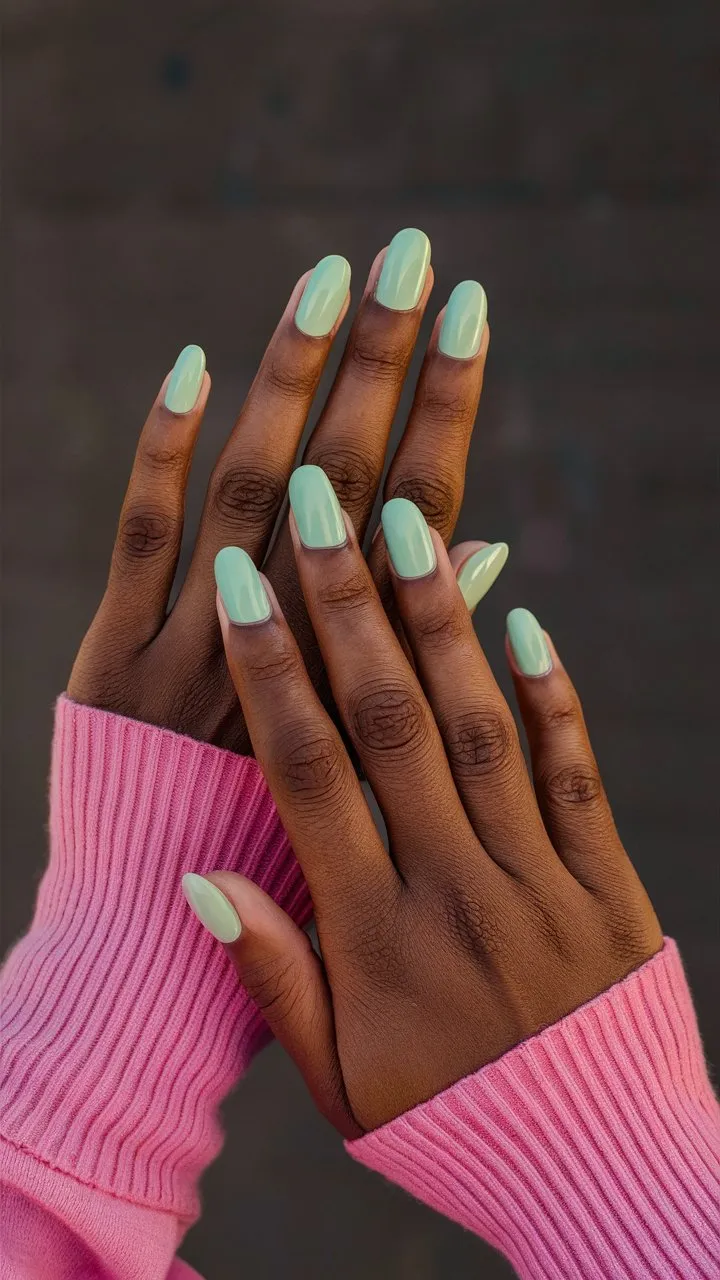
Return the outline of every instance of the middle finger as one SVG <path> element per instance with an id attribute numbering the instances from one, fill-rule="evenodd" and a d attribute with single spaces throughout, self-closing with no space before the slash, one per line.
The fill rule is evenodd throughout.
<path id="1" fill-rule="evenodd" d="M 444 849 L 476 848 L 477 842 L 458 798 L 440 735 L 423 693 L 383 609 L 348 517 L 344 517 L 327 477 L 317 467 L 303 466 L 294 471 L 290 484 L 291 526 L 300 583 L 338 708 L 386 821 L 392 852 L 402 875 L 438 857 Z M 408 776 L 413 779 L 413 805 L 408 811 Z"/>

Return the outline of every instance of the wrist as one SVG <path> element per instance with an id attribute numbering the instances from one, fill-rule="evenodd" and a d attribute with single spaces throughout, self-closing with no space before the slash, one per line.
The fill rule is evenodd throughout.
<path id="1" fill-rule="evenodd" d="M 310 900 L 256 761 L 62 698 L 57 707 L 51 779 L 51 858 L 40 888 L 33 927 L 9 958 L 4 977 L 8 1080 L 3 1125 L 5 1136 L 55 1166 L 125 1198 L 161 1206 L 189 1217 L 194 1210 L 193 1180 L 219 1147 L 220 1135 L 212 1112 L 268 1034 L 259 1013 L 239 992 L 231 963 L 188 911 L 181 890 L 181 874 L 229 867 L 255 879 L 299 922 L 308 917 Z"/>

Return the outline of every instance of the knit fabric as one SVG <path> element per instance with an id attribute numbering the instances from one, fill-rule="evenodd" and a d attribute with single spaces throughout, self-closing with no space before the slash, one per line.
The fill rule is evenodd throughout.
<path id="1" fill-rule="evenodd" d="M 692 1004 L 676 945 L 668 938 L 661 952 L 607 992 L 446 1091 L 376 1131 L 345 1145 L 354 1157 L 493 1244 L 506 1255 L 520 1276 L 535 1280 L 569 1280 L 576 1277 L 615 1280 L 717 1280 L 720 1275 L 720 1109 L 709 1082 Z"/>
<path id="2" fill-rule="evenodd" d="M 189 1280 L 196 1273 L 173 1255 L 198 1209 L 197 1180 L 221 1144 L 216 1108 L 268 1034 L 265 1024 L 240 987 L 224 950 L 200 925 L 180 894 L 182 872 L 231 868 L 252 876 L 300 923 L 309 916 L 309 896 L 256 763 L 177 735 L 61 699 L 57 709 L 51 781 L 50 859 L 30 931 L 11 953 L 3 973 L 3 1093 L 0 1124 L 0 1276 L 6 1280 Z M 668 941 L 660 954 L 612 990 L 431 1101 L 348 1146 L 353 1155 L 499 1247 L 523 1276 L 552 1280 L 720 1276 L 718 1205 L 720 1194 L 719 1117 L 706 1072 L 692 1007 L 675 946 Z"/>
<path id="3" fill-rule="evenodd" d="M 10 955 L 3 974 L 2 1006 L 4 1087 L 0 1131 L 16 1147 L 104 1192 L 190 1220 L 198 1213 L 197 1178 L 222 1145 L 216 1108 L 267 1036 L 266 1024 L 240 988 L 228 955 L 192 915 L 181 892 L 181 874 L 230 868 L 253 878 L 299 922 L 309 918 L 309 895 L 256 761 L 62 698 L 57 705 L 51 774 L 50 863 L 40 886 L 33 926 Z"/>

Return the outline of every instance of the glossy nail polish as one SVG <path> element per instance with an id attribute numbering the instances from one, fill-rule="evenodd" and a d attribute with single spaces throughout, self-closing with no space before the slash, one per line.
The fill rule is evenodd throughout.
<path id="1" fill-rule="evenodd" d="M 456 359 L 468 359 L 474 357 L 479 351 L 487 317 L 487 298 L 484 290 L 478 282 L 471 280 L 460 282 L 453 290 L 447 304 L 438 339 L 438 348 L 441 353 Z"/>
<path id="2" fill-rule="evenodd" d="M 430 241 L 423 231 L 413 228 L 406 228 L 397 233 L 392 240 L 387 250 L 375 292 L 376 301 L 391 310 L 402 311 L 413 310 L 421 297 L 430 261 Z"/>
<path id="3" fill-rule="evenodd" d="M 199 346 L 192 344 L 185 347 L 178 356 L 171 374 L 165 393 L 165 407 L 175 414 L 183 414 L 193 410 L 202 386 L 206 364 L 205 352 Z"/>
<path id="4" fill-rule="evenodd" d="M 204 877 L 193 873 L 186 873 L 182 878 L 182 888 L 188 904 L 205 928 L 219 941 L 226 944 L 236 941 L 242 932 L 242 926 L 234 907 L 218 887 Z"/>
<path id="5" fill-rule="evenodd" d="M 424 577 L 436 568 L 436 554 L 427 524 L 421 511 L 415 504 L 405 498 L 394 498 L 384 505 L 381 518 L 386 545 L 394 570 L 399 577 L 409 579 Z"/>
<path id="6" fill-rule="evenodd" d="M 238 625 L 255 624 L 267 620 L 271 613 L 271 605 L 259 574 L 249 555 L 239 547 L 227 546 L 219 551 L 215 559 L 214 566 L 216 584 L 230 621 Z"/>
<path id="7" fill-rule="evenodd" d="M 509 551 L 507 544 L 500 542 L 478 550 L 463 563 L 457 575 L 457 581 L 468 608 L 472 612 L 479 602 L 497 579 L 507 560 Z"/>
<path id="8" fill-rule="evenodd" d="M 331 332 L 340 314 L 348 293 L 351 275 L 350 265 L 345 258 L 337 255 L 330 255 L 325 257 L 316 265 L 307 282 L 295 314 L 295 323 L 302 332 L 313 337 L 324 337 Z"/>
<path id="9" fill-rule="evenodd" d="M 289 491 L 290 503 L 302 544 L 309 549 L 324 549 L 343 546 L 348 539 L 340 505 L 330 482 L 325 474 L 318 466 L 305 465 L 296 469 L 290 478 Z"/>
<path id="10" fill-rule="evenodd" d="M 552 668 L 552 659 L 540 624 L 531 612 L 523 608 L 516 608 L 509 613 L 507 619 L 507 631 L 514 659 L 521 673 L 527 676 L 536 677 L 549 673 Z"/>

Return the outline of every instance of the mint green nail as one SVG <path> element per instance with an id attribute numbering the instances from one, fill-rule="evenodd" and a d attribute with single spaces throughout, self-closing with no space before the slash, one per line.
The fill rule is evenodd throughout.
<path id="1" fill-rule="evenodd" d="M 447 304 L 438 340 L 438 347 L 441 353 L 456 359 L 466 359 L 474 357 L 480 349 L 483 331 L 487 320 L 487 299 L 484 289 L 477 281 L 467 280 L 460 283 L 453 289 Z"/>
<path id="2" fill-rule="evenodd" d="M 219 551 L 215 559 L 214 566 L 216 584 L 230 621 L 239 625 L 255 624 L 267 620 L 271 614 L 271 605 L 259 574 L 249 555 L 242 549 L 236 546 L 226 546 Z"/>
<path id="3" fill-rule="evenodd" d="M 182 886 L 187 902 L 204 927 L 219 941 L 226 944 L 236 941 L 242 932 L 241 922 L 234 907 L 218 887 L 204 877 L 193 873 L 186 873 L 182 878 Z"/>
<path id="4" fill-rule="evenodd" d="M 329 334 L 337 320 L 347 296 L 351 277 L 351 267 L 343 256 L 329 255 L 320 260 L 312 272 L 306 284 L 295 314 L 295 323 L 302 332 L 312 337 L 321 337 Z"/>
<path id="5" fill-rule="evenodd" d="M 289 487 L 290 503 L 302 543 L 308 549 L 330 548 L 343 546 L 348 539 L 340 505 L 330 482 L 321 468 L 313 465 L 304 465 L 296 469 L 291 476 Z"/>
<path id="6" fill-rule="evenodd" d="M 185 347 L 178 356 L 169 380 L 165 395 L 165 407 L 175 414 L 183 414 L 193 410 L 202 386 L 206 365 L 205 353 L 199 346 L 192 344 Z"/>
<path id="7" fill-rule="evenodd" d="M 383 506 L 381 518 L 386 544 L 394 570 L 400 578 L 411 579 L 424 577 L 436 568 L 435 550 L 425 518 L 419 508 L 409 500 L 395 497 Z"/>
<path id="8" fill-rule="evenodd" d="M 388 248 L 376 289 L 375 297 L 377 302 L 390 309 L 400 311 L 412 310 L 417 304 L 422 293 L 430 261 L 430 241 L 423 231 L 413 228 L 406 228 L 395 234 Z"/>
<path id="9" fill-rule="evenodd" d="M 457 582 L 468 608 L 471 613 L 496 580 L 506 563 L 509 552 L 507 544 L 500 542 L 478 550 L 465 561 L 457 575 Z"/>
<path id="10" fill-rule="evenodd" d="M 534 677 L 546 675 L 552 668 L 552 659 L 540 625 L 532 613 L 525 608 L 516 608 L 509 613 L 507 619 L 507 631 L 513 655 L 519 669 L 524 675 Z"/>

